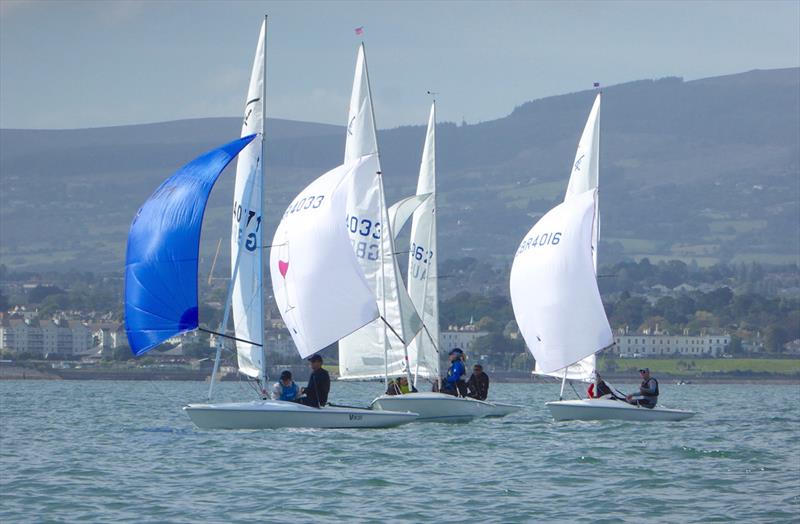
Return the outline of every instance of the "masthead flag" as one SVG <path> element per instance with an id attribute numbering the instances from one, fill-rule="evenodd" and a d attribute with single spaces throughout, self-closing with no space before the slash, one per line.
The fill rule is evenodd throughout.
<path id="1" fill-rule="evenodd" d="M 354 29 L 355 35 L 359 36 L 363 35 L 364 30 L 363 26 L 361 26 Z"/>

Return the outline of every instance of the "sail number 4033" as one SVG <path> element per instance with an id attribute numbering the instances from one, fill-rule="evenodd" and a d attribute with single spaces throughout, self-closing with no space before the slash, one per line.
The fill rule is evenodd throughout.
<path id="1" fill-rule="evenodd" d="M 560 241 L 562 233 L 560 232 L 556 232 L 554 233 L 544 233 L 525 239 L 519 247 L 516 255 L 518 255 L 527 250 L 537 247 L 549 245 L 558 245 Z"/>

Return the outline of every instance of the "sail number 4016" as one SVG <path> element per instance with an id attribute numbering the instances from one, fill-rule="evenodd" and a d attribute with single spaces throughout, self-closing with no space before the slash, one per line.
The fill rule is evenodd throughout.
<path id="1" fill-rule="evenodd" d="M 519 247 L 516 254 L 518 255 L 530 249 L 537 247 L 549 245 L 558 245 L 560 241 L 562 233 L 560 232 L 556 232 L 554 233 L 544 233 L 525 239 Z"/>

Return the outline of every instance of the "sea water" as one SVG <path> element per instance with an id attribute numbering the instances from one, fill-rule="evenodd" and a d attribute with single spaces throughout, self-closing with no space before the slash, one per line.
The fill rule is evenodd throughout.
<path id="1" fill-rule="evenodd" d="M 661 385 L 661 404 L 700 412 L 684 422 L 638 423 L 619 421 L 554 423 L 543 403 L 557 398 L 559 384 L 492 384 L 490 398 L 525 405 L 521 411 L 505 418 L 478 420 L 468 424 L 415 423 L 392 429 L 352 430 L 311 430 L 207 431 L 196 429 L 180 408 L 187 402 L 204 400 L 206 384 L 186 382 L 8 381 L 0 382 L 0 522 L 466 522 L 797 522 L 800 517 L 800 389 L 798 385 Z M 366 404 L 382 390 L 378 383 L 333 383 L 332 399 L 341 403 Z M 218 400 L 252 399 L 252 392 L 246 384 L 233 382 L 220 385 Z"/>

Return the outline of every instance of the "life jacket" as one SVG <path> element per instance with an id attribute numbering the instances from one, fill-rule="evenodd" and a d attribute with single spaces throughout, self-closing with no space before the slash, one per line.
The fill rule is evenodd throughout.
<path id="1" fill-rule="evenodd" d="M 652 380 L 655 384 L 655 391 L 653 394 L 645 395 L 643 396 L 648 397 L 658 397 L 659 395 L 659 386 L 658 382 L 655 378 L 651 377 L 650 378 L 642 382 L 642 387 L 647 387 L 648 383 Z"/>
<path id="2" fill-rule="evenodd" d="M 291 401 L 296 399 L 299 392 L 299 388 L 295 382 L 292 382 L 290 386 L 285 386 L 282 382 L 278 382 L 280 389 L 280 395 L 279 400 L 286 401 Z"/>
<path id="3" fill-rule="evenodd" d="M 447 377 L 447 382 L 453 384 L 458 381 L 463 380 L 463 376 L 465 373 L 465 366 L 461 360 L 454 360 L 451 364 L 448 370 Z"/>
<path id="4" fill-rule="evenodd" d="M 610 388 L 603 380 L 596 387 L 594 382 L 590 384 L 587 391 L 589 398 L 599 398 L 603 397 L 607 395 L 612 395 L 613 398 L 614 396 L 613 392 Z"/>
<path id="5" fill-rule="evenodd" d="M 410 389 L 408 385 L 400 385 L 399 389 L 401 394 L 406 394 L 410 392 Z"/>

